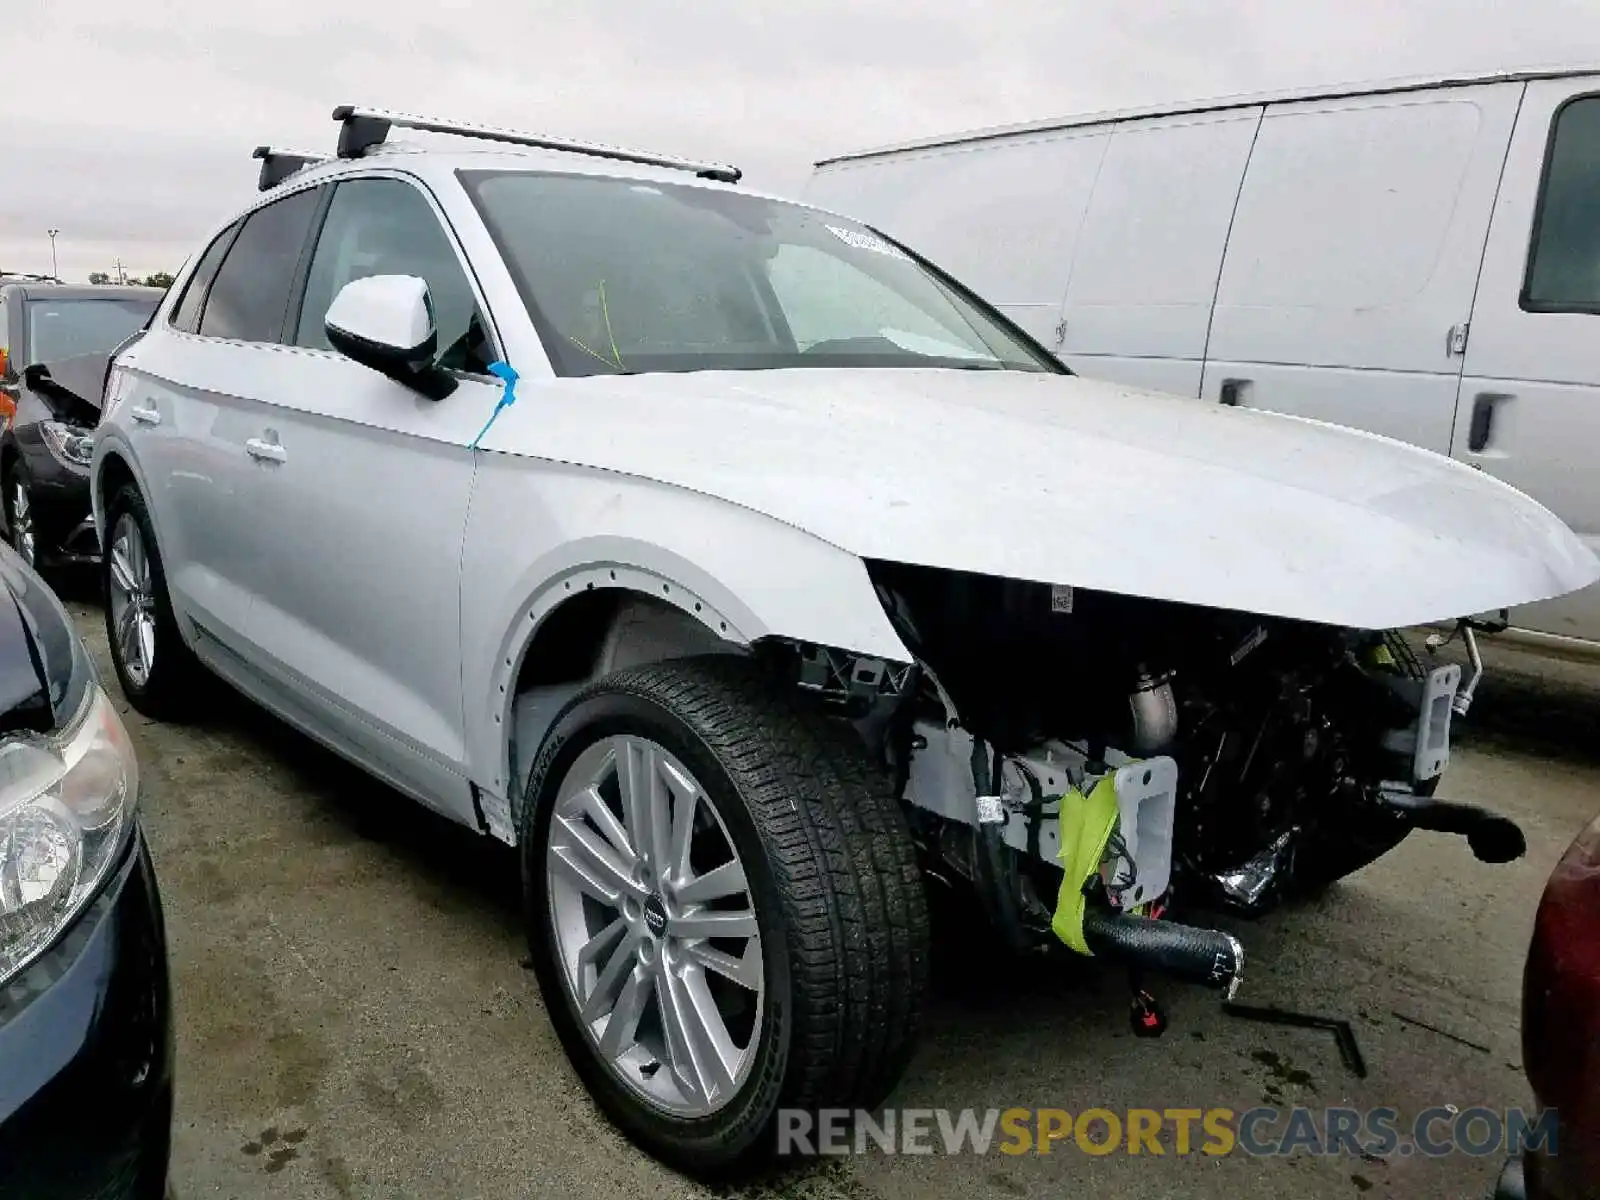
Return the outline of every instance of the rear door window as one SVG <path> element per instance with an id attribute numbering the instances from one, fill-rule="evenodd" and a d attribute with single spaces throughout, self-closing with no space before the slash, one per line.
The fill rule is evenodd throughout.
<path id="1" fill-rule="evenodd" d="M 217 236 L 204 251 L 179 300 L 169 321 L 173 327 L 191 333 L 198 332 L 206 297 L 223 258 L 239 228 L 239 223 L 235 222 Z"/>
<path id="2" fill-rule="evenodd" d="M 1600 313 L 1600 96 L 1584 96 L 1562 105 L 1554 120 L 1536 216 L 1522 306 L 1530 311 Z"/>
<path id="3" fill-rule="evenodd" d="M 318 204 L 320 189 L 304 190 L 254 211 L 245 221 L 222 262 L 205 301 L 198 332 L 204 336 L 270 343 L 282 341 L 283 328 L 300 259 Z"/>

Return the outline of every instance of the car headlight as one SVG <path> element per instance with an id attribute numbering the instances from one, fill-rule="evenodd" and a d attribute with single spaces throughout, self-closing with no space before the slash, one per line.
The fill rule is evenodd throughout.
<path id="1" fill-rule="evenodd" d="M 82 708 L 66 728 L 51 736 L 19 735 L 0 742 L 0 986 L 49 946 L 93 896 L 117 860 L 131 825 L 138 794 L 137 764 L 128 734 L 104 691 L 97 684 L 89 690 Z"/>
<path id="2" fill-rule="evenodd" d="M 56 457 L 71 464 L 86 466 L 91 462 L 93 450 L 93 431 L 58 421 L 47 420 L 40 422 L 40 428 L 47 446 Z"/>

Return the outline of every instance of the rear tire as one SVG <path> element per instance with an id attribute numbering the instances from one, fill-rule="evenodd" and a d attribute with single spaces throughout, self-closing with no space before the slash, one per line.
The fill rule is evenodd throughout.
<path id="1" fill-rule="evenodd" d="M 181 636 L 172 608 L 162 561 L 147 508 L 140 493 L 131 483 L 114 494 L 106 508 L 106 540 L 101 557 L 102 598 L 111 658 L 122 690 L 135 709 L 153 720 L 181 720 L 195 711 L 197 686 L 203 678 L 201 666 Z"/>
<path id="2" fill-rule="evenodd" d="M 29 567 L 38 570 L 40 562 L 37 522 L 27 480 L 16 458 L 6 465 L 0 487 L 3 491 L 4 514 L 8 538 L 13 548 Z"/>
<path id="3" fill-rule="evenodd" d="M 751 1168 L 774 1155 L 779 1109 L 873 1108 L 885 1099 L 910 1061 L 928 972 L 928 916 L 915 849 L 887 779 L 870 762 L 858 737 L 849 726 L 834 723 L 802 708 L 792 693 L 773 687 L 752 661 L 728 655 L 663 662 L 617 673 L 588 686 L 560 712 L 536 758 L 519 819 L 529 949 L 551 1019 L 571 1061 L 603 1111 L 634 1142 L 661 1160 L 700 1179 L 724 1177 Z M 696 824 L 684 846 L 718 828 L 741 866 L 744 900 L 753 914 L 761 981 L 745 1046 L 731 1044 L 741 1058 L 719 1093 L 708 1087 L 696 1097 L 703 1102 L 675 1104 L 674 1096 L 695 1093 L 678 1085 L 681 1073 L 670 1038 L 664 1032 L 655 1044 L 665 1051 L 647 1062 L 653 1035 L 646 1007 L 625 1053 L 602 1052 L 621 999 L 598 1025 L 594 995 L 601 990 L 599 969 L 588 982 L 574 943 L 604 927 L 611 914 L 588 887 L 581 909 L 585 924 L 571 932 L 571 886 L 566 870 L 575 825 L 610 853 L 627 832 L 591 807 L 589 819 L 576 807 L 598 763 L 646 761 L 672 763 L 671 800 L 659 801 L 676 817 L 686 774 L 702 795 L 688 812 L 710 811 L 718 825 Z M 673 942 L 672 924 L 660 935 L 660 962 L 669 966 L 710 948 L 692 935 Z M 646 863 L 639 875 L 660 891 L 645 903 L 678 911 L 673 883 Z M 663 969 L 627 951 L 619 996 L 639 971 L 654 980 Z M 636 899 L 613 906 L 652 948 Z M 593 785 L 618 817 L 627 817 L 627 792 Z M 652 1005 L 660 1022 L 660 986 L 628 1008 Z M 609 967 L 609 948 L 593 965 Z"/>

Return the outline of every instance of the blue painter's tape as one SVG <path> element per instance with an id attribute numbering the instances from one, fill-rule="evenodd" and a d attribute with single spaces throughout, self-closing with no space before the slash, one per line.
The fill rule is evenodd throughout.
<path id="1" fill-rule="evenodd" d="M 477 448 L 483 437 L 487 434 L 502 410 L 514 403 L 516 399 L 515 389 L 520 375 L 504 360 L 490 364 L 487 370 L 503 381 L 504 386 L 502 394 L 489 418 L 469 448 Z"/>

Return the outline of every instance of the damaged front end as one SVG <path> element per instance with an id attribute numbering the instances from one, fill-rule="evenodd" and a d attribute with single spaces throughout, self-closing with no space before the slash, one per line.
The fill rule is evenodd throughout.
<path id="1" fill-rule="evenodd" d="M 1425 669 L 1402 636 L 915 566 L 869 561 L 872 582 L 916 665 L 895 668 L 820 650 L 801 650 L 800 684 L 854 703 L 858 726 L 893 772 L 931 872 L 972 885 L 998 931 L 1019 951 L 1060 941 L 1083 953 L 1115 957 L 1231 989 L 1242 966 L 1242 951 L 1232 936 L 1160 920 L 1172 903 L 1258 914 L 1293 896 L 1310 893 L 1376 859 L 1418 826 L 1465 834 L 1481 859 L 1503 862 L 1522 853 L 1521 833 L 1502 817 L 1432 798 L 1448 759 L 1452 707 L 1469 698 L 1456 665 Z"/>

